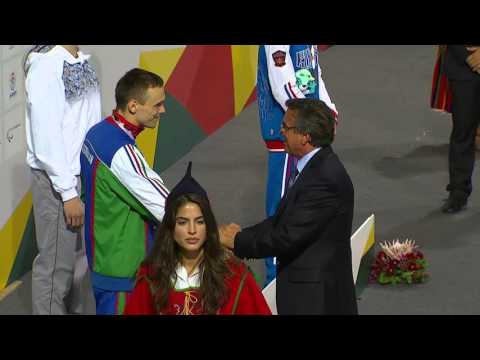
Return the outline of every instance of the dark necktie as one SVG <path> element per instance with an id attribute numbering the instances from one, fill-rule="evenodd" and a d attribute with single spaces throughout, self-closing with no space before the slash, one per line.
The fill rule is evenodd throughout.
<path id="1" fill-rule="evenodd" d="M 291 175 L 289 179 L 288 186 L 288 190 L 293 186 L 297 177 L 299 173 L 298 169 L 296 168 L 295 167 L 295 171 L 291 173 Z"/>

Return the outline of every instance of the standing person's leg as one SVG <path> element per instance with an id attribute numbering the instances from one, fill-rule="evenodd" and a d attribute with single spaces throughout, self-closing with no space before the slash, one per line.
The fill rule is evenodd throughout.
<path id="1" fill-rule="evenodd" d="M 44 171 L 32 170 L 32 194 L 37 246 L 39 253 L 33 262 L 32 273 L 32 298 L 33 314 L 67 314 L 67 308 L 65 302 L 72 286 L 75 258 L 75 250 L 77 243 L 78 231 L 72 231 L 66 227 L 62 200 L 59 194 L 55 192 L 48 177 Z"/>
<path id="2" fill-rule="evenodd" d="M 95 295 L 96 305 L 96 314 L 99 315 L 123 315 L 123 314 L 130 292 L 116 291 L 111 291 L 105 290 L 98 288 L 92 288 Z"/>
<path id="3" fill-rule="evenodd" d="M 268 217 L 273 216 L 276 210 L 281 198 L 282 194 L 282 186 L 286 169 L 285 168 L 287 157 L 288 155 L 283 151 L 279 152 L 269 152 L 268 161 L 268 171 L 266 193 L 266 214 Z"/>
<path id="4" fill-rule="evenodd" d="M 267 217 L 273 216 L 276 210 L 282 194 L 282 186 L 284 177 L 287 154 L 283 151 L 277 152 L 270 151 L 268 157 L 268 171 L 266 191 L 266 213 Z M 273 258 L 265 258 L 266 273 L 266 277 L 264 286 L 268 285 L 276 276 L 276 264 Z"/>
<path id="5" fill-rule="evenodd" d="M 476 134 L 475 142 L 475 146 L 477 151 L 480 151 L 480 127 L 477 127 Z"/>
<path id="6" fill-rule="evenodd" d="M 69 313 L 76 314 L 95 314 L 95 303 L 88 265 L 85 248 L 84 227 L 82 229 L 79 233 L 77 239 L 77 245 L 75 255 L 75 261 L 73 282 L 72 287 L 67 304 Z M 79 195 L 81 192 L 81 181 L 79 176 L 77 179 L 77 188 Z"/>
<path id="7" fill-rule="evenodd" d="M 449 156 L 449 170 L 450 182 L 446 188 L 450 193 L 449 199 L 443 208 L 443 212 L 456 212 L 462 209 L 466 204 L 468 198 L 472 191 L 472 184 L 471 179 L 474 167 L 475 159 L 475 141 L 476 133 L 480 120 L 480 103 L 479 82 L 475 81 L 451 81 L 452 95 L 452 111 L 453 127 L 450 139 Z"/>
<path id="8" fill-rule="evenodd" d="M 68 298 L 68 311 L 72 314 L 84 314 L 95 315 L 95 303 L 88 265 L 84 245 L 84 237 L 79 235 L 77 250 L 75 254 L 75 262 L 72 288 Z"/>
<path id="9" fill-rule="evenodd" d="M 285 152 L 281 152 L 269 152 L 268 174 L 267 185 L 266 208 L 267 217 L 270 217 L 274 215 L 277 209 L 279 203 L 286 190 L 291 173 L 295 171 L 296 164 L 296 160 Z M 265 286 L 269 284 L 276 276 L 276 263 L 275 258 L 265 258 L 266 268 L 266 277 Z"/>

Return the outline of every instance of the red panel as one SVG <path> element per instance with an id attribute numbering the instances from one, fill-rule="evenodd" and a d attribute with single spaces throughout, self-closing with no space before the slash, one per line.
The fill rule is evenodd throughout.
<path id="1" fill-rule="evenodd" d="M 257 100 L 257 94 L 256 87 L 254 87 L 251 94 L 246 103 L 243 109 L 247 108 L 250 104 Z"/>
<path id="2" fill-rule="evenodd" d="M 229 120 L 234 117 L 234 93 L 232 59 L 230 45 L 193 45 L 187 47 L 165 86 L 168 92 L 189 111 L 195 121 L 208 136 L 222 126 Z"/>
<path id="3" fill-rule="evenodd" d="M 330 47 L 334 45 L 317 45 L 319 51 L 322 52 L 326 50 Z"/>

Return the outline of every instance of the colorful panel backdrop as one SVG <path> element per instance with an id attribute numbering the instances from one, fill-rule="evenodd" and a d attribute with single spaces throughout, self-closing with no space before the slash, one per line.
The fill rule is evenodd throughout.
<path id="1" fill-rule="evenodd" d="M 195 45 L 179 49 L 145 52 L 140 55 L 140 67 L 158 74 L 164 79 L 166 92 L 166 113 L 155 130 L 142 133 L 139 137 L 138 142 L 150 164 L 159 172 L 163 171 L 188 152 L 194 146 L 217 130 L 234 117 L 255 100 L 256 71 L 258 46 L 250 45 L 235 46 L 229 45 Z"/>

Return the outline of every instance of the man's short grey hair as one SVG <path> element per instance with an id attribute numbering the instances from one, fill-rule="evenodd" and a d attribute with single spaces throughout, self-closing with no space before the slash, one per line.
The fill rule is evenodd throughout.
<path id="1" fill-rule="evenodd" d="M 310 135 L 311 139 L 310 144 L 315 147 L 323 147 L 331 144 L 334 138 L 335 116 L 334 111 L 327 106 L 322 100 L 305 98 L 303 99 L 293 99 L 286 101 L 286 107 L 296 113 L 296 122 L 294 131 L 306 135 Z"/>

